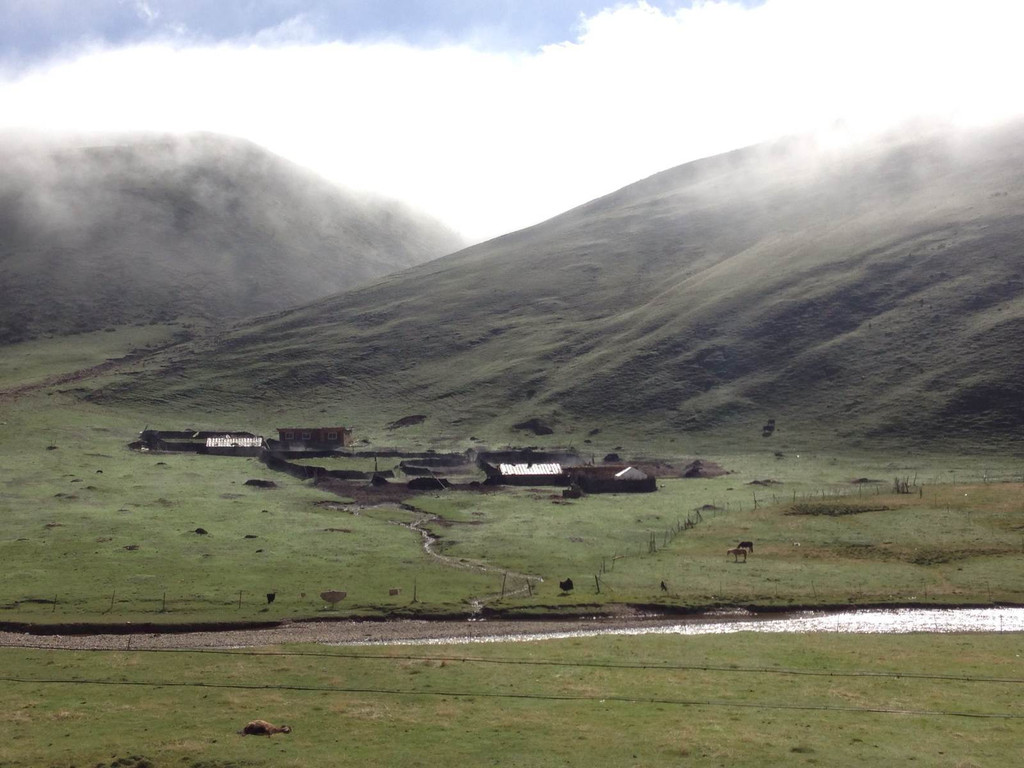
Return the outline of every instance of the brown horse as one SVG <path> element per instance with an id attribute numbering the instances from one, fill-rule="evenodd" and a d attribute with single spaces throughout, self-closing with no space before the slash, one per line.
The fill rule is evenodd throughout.
<path id="1" fill-rule="evenodd" d="M 727 550 L 727 556 L 731 554 L 734 558 L 734 562 L 739 562 L 739 556 L 742 555 L 742 562 L 746 562 L 747 556 L 747 550 L 744 548 L 738 547 Z"/>

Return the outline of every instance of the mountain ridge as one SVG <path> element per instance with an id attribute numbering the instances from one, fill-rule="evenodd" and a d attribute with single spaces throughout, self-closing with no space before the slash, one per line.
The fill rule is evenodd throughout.
<path id="1" fill-rule="evenodd" d="M 1015 442 L 1024 423 L 1024 367 L 1024 225 L 1017 214 L 1024 202 L 1024 124 L 1017 122 L 985 130 L 912 134 L 839 150 L 795 140 L 749 148 L 666 171 L 539 224 L 231 333 L 181 366 L 173 382 L 145 378 L 97 396 L 213 405 L 218 399 L 202 389 L 213 378 L 230 387 L 234 370 L 258 370 L 262 385 L 255 398 L 338 404 L 365 419 L 367 430 L 409 413 L 431 411 L 423 433 L 480 429 L 489 424 L 508 435 L 514 423 L 538 416 L 557 426 L 562 438 L 616 423 L 657 435 L 759 435 L 762 421 L 775 417 L 781 430 L 863 445 L 882 439 L 924 445 L 944 440 Z M 257 359 L 286 348 L 291 354 L 274 366 Z"/>

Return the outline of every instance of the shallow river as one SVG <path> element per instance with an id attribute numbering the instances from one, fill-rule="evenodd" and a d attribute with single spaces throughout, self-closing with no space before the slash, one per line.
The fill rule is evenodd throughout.
<path id="1" fill-rule="evenodd" d="M 641 624 L 636 626 L 582 626 L 575 629 L 517 633 L 505 631 L 481 635 L 481 621 L 472 635 L 435 638 L 396 639 L 355 644 L 430 645 L 472 643 L 519 642 L 612 635 L 637 635 L 660 634 L 699 635 L 745 632 L 784 633 L 870 633 L 874 634 L 988 632 L 1024 632 L 1024 608 L 972 608 L 968 609 L 907 609 L 850 611 L 838 613 L 804 612 L 756 617 L 745 613 L 724 613 L 713 616 L 703 616 L 672 623 Z"/>

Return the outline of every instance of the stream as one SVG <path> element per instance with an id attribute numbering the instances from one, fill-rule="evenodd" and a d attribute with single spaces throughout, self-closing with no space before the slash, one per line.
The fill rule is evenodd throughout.
<path id="1" fill-rule="evenodd" d="M 521 642 L 601 636 L 633 636 L 655 634 L 704 635 L 746 632 L 804 634 L 808 633 L 877 634 L 993 632 L 1024 632 L 1024 608 L 1014 607 L 995 608 L 962 608 L 940 609 L 912 608 L 883 610 L 877 609 L 855 610 L 831 613 L 814 611 L 758 616 L 742 611 L 700 616 L 666 623 L 664 619 L 651 624 L 642 620 L 635 626 L 600 626 L 596 620 L 593 626 L 582 625 L 571 629 L 560 626 L 549 631 L 509 632 L 507 627 L 494 634 L 481 633 L 479 624 L 472 634 L 445 637 L 380 640 L 344 644 L 431 645 L 473 643 Z"/>

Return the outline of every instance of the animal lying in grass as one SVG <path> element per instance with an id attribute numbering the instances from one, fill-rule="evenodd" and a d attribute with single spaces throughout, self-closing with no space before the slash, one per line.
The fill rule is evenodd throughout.
<path id="1" fill-rule="evenodd" d="M 290 726 L 286 725 L 276 726 L 264 720 L 253 720 L 246 724 L 238 733 L 244 735 L 263 735 L 270 736 L 276 733 L 284 733 L 286 734 L 291 732 Z"/>

